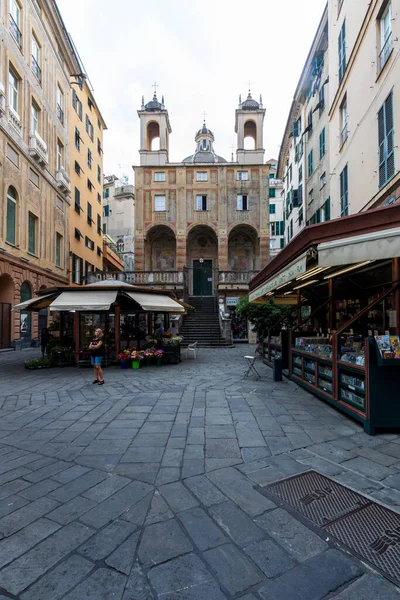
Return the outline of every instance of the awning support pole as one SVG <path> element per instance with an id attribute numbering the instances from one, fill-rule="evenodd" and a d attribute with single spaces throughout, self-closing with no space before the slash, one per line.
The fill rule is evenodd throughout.
<path id="1" fill-rule="evenodd" d="M 80 313 L 77 311 L 75 311 L 74 316 L 74 333 L 75 347 L 75 351 L 77 352 L 79 351 L 80 323 Z"/>
<path id="2" fill-rule="evenodd" d="M 392 333 L 396 335 L 400 335 L 400 326 L 399 322 L 400 316 L 400 289 L 397 289 L 394 294 L 394 304 L 393 308 L 396 312 L 396 321 L 397 325 Z M 396 283 L 400 281 L 400 258 L 397 257 L 392 260 L 392 280 Z"/>
<path id="3" fill-rule="evenodd" d="M 115 308 L 115 348 L 116 356 L 117 358 L 120 351 L 120 320 L 121 310 L 120 306 L 116 305 Z"/>
<path id="4" fill-rule="evenodd" d="M 328 294 L 331 299 L 331 301 L 329 307 L 329 328 L 331 332 L 335 329 L 335 301 L 333 297 L 333 278 L 330 278 L 328 284 Z"/>

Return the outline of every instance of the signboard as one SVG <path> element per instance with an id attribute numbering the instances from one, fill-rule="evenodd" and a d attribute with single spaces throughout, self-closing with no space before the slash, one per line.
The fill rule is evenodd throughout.
<path id="1" fill-rule="evenodd" d="M 306 253 L 298 259 L 290 264 L 286 269 L 282 270 L 276 275 L 260 286 L 255 290 L 249 294 L 249 298 L 250 302 L 255 300 L 266 294 L 287 283 L 306 272 Z"/>
<path id="2" fill-rule="evenodd" d="M 239 301 L 239 297 L 228 297 L 226 300 L 226 305 L 229 306 L 234 307 L 232 306 L 237 306 Z"/>

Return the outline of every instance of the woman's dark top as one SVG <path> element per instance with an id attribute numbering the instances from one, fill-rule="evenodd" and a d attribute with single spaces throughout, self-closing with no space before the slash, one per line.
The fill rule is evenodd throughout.
<path id="1" fill-rule="evenodd" d="M 94 338 L 91 343 L 92 347 L 91 352 L 91 356 L 104 356 L 104 343 L 103 336 L 99 338 Z M 95 347 L 98 346 L 100 342 L 103 342 L 100 346 L 101 347 Z"/>
<path id="2" fill-rule="evenodd" d="M 50 339 L 50 335 L 49 332 L 42 332 L 41 335 L 41 339 L 40 337 L 41 343 L 40 341 L 42 348 L 44 345 L 44 348 L 48 344 Z"/>

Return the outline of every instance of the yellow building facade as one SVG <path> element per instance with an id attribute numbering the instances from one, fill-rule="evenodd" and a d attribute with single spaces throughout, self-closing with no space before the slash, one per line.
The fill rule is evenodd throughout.
<path id="1" fill-rule="evenodd" d="M 0 3 L 0 317 L 0 349 L 12 347 L 14 340 L 23 340 L 27 345 L 38 333 L 38 327 L 48 324 L 46 315 L 10 312 L 12 305 L 31 298 L 39 289 L 68 284 L 69 219 L 70 198 L 69 157 L 69 127 L 70 77 L 79 67 L 55 3 L 49 0 L 6 0 Z"/>
<path id="2" fill-rule="evenodd" d="M 81 285 L 85 283 L 91 273 L 103 270 L 103 240 L 102 217 L 103 179 L 103 131 L 107 128 L 95 101 L 87 79 L 82 79 L 80 83 L 72 82 L 72 87 L 70 105 L 70 172 L 72 201 L 70 215 L 70 245 L 69 249 L 70 279 L 71 283 Z"/>

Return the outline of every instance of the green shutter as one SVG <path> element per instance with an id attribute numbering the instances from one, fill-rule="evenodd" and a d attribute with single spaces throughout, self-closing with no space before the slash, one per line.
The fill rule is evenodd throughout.
<path id="1" fill-rule="evenodd" d="M 276 205 L 274 204 L 270 204 L 269 207 L 269 213 L 272 214 L 276 214 Z"/>
<path id="2" fill-rule="evenodd" d="M 61 238 L 60 234 L 57 233 L 56 236 L 56 266 L 60 267 L 61 265 Z"/>
<path id="3" fill-rule="evenodd" d="M 325 203 L 325 221 L 329 221 L 330 219 L 330 198 L 328 198 Z"/>
<path id="4" fill-rule="evenodd" d="M 281 238 L 280 241 L 280 248 L 283 249 L 284 247 L 284 238 Z"/>
<path id="5" fill-rule="evenodd" d="M 275 198 L 276 196 L 276 188 L 269 188 L 269 197 L 271 198 Z"/>
<path id="6" fill-rule="evenodd" d="M 28 225 L 28 252 L 32 254 L 36 254 L 36 218 L 30 213 L 29 212 Z"/>
<path id="7" fill-rule="evenodd" d="M 16 241 L 16 203 L 11 198 L 7 198 L 7 221 L 6 238 L 7 242 L 15 245 Z"/>

